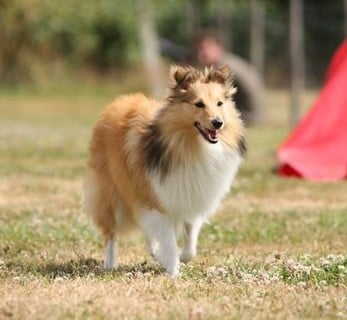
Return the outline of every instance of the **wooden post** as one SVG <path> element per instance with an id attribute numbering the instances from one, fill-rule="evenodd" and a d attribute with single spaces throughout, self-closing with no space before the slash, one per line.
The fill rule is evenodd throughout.
<path id="1" fill-rule="evenodd" d="M 290 49 L 291 71 L 291 79 L 290 102 L 290 113 L 289 122 L 292 127 L 296 125 L 299 119 L 302 101 L 302 93 L 304 85 L 304 72 L 305 68 L 304 63 L 303 31 L 303 0 L 290 0 Z"/>

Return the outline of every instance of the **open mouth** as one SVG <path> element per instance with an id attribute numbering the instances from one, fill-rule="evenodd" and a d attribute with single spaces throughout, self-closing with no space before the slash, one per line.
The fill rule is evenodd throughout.
<path id="1" fill-rule="evenodd" d="M 212 129 L 204 128 L 199 122 L 195 122 L 194 124 L 201 134 L 208 142 L 213 143 L 213 144 L 218 142 L 218 131 L 214 129 Z"/>

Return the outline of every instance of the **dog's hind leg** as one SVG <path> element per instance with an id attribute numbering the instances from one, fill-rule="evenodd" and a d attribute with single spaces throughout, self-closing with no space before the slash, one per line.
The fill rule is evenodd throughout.
<path id="1" fill-rule="evenodd" d="M 114 217 L 114 210 L 112 206 L 103 214 L 105 215 L 100 214 L 99 216 L 100 220 L 96 220 L 100 229 L 104 235 L 105 239 L 104 250 L 104 267 L 106 270 L 117 269 L 117 256 L 116 237 Z M 99 213 L 101 211 L 107 209 L 101 207 Z"/>
<path id="2" fill-rule="evenodd" d="M 194 221 L 194 223 L 186 222 L 184 226 L 184 245 L 180 255 L 180 261 L 183 262 L 187 262 L 191 260 L 196 254 L 196 250 L 198 238 L 199 233 L 203 222 L 202 221 L 198 219 L 198 220 Z"/>
<path id="3" fill-rule="evenodd" d="M 115 231 L 116 223 L 115 219 L 116 195 L 116 191 L 105 179 L 101 179 L 96 173 L 90 172 L 84 184 L 84 195 L 83 206 L 86 213 L 90 215 L 97 226 L 101 231 L 106 239 L 105 241 L 104 256 L 105 254 L 104 267 L 107 269 L 117 268 L 117 265 L 115 255 Z"/>
<path id="4" fill-rule="evenodd" d="M 118 265 L 117 262 L 117 257 L 116 234 L 116 217 L 115 206 L 113 202 L 107 206 L 101 206 L 99 210 L 100 213 L 99 218 L 100 218 L 99 222 L 99 226 L 104 235 L 105 239 L 104 250 L 104 268 L 107 270 L 116 269 Z"/>

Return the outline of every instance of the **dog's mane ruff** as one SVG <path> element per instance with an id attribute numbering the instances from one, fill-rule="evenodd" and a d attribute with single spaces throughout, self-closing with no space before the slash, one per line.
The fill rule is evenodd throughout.
<path id="1" fill-rule="evenodd" d="M 238 150 L 241 157 L 244 158 L 246 156 L 247 150 L 247 143 L 246 138 L 244 134 L 245 133 L 242 133 L 239 138 L 238 141 Z"/>
<path id="2" fill-rule="evenodd" d="M 151 184 L 156 194 L 160 200 L 160 204 L 166 209 L 166 213 L 175 221 L 179 222 L 184 220 L 192 222 L 197 218 L 205 220 L 216 211 L 217 207 L 228 191 L 232 180 L 241 161 L 242 157 L 240 153 L 237 149 L 231 149 L 227 148 L 221 143 L 214 145 L 204 143 L 197 157 L 181 158 L 180 165 L 172 166 L 172 170 L 167 171 L 163 179 L 159 171 L 149 172 Z"/>
<path id="3" fill-rule="evenodd" d="M 155 120 L 147 125 L 146 132 L 143 138 L 143 150 L 145 167 L 148 173 L 155 173 L 159 175 L 161 180 L 164 180 L 171 171 L 186 162 L 200 156 L 199 145 L 197 141 L 197 137 L 189 134 L 183 129 L 178 130 L 169 135 L 164 135 L 160 122 Z"/>
<path id="4" fill-rule="evenodd" d="M 144 139 L 144 143 L 143 147 L 144 153 L 144 159 L 147 170 L 151 171 L 155 171 L 160 173 L 162 179 L 166 176 L 171 167 L 172 163 L 172 156 L 167 144 L 164 140 L 161 135 L 161 131 L 158 123 L 154 121 L 147 125 L 146 132 Z"/>

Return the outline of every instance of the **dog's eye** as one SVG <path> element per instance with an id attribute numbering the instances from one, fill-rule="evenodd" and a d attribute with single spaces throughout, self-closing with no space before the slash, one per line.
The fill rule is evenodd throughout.
<path id="1" fill-rule="evenodd" d="M 222 106 L 223 104 L 223 102 L 222 101 L 218 101 L 217 106 Z"/>
<path id="2" fill-rule="evenodd" d="M 201 101 L 197 102 L 196 101 L 195 106 L 199 108 L 204 108 L 205 106 L 205 104 Z"/>

